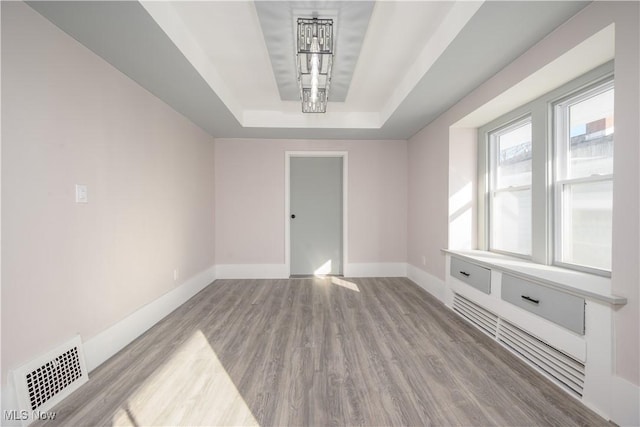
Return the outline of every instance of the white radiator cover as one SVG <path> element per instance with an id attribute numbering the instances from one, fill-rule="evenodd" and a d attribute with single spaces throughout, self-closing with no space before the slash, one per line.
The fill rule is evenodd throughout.
<path id="1" fill-rule="evenodd" d="M 584 388 L 586 364 L 572 357 L 519 327 L 501 318 L 497 340 L 552 378 L 554 382 L 577 396 L 582 397 Z"/>
<path id="2" fill-rule="evenodd" d="M 499 317 L 495 314 L 461 295 L 456 293 L 454 297 L 453 306 L 453 310 L 475 326 L 495 339 L 498 328 L 498 323 Z"/>
<path id="3" fill-rule="evenodd" d="M 581 361 L 522 328 L 492 312 L 473 301 L 457 293 L 454 293 L 453 310 L 470 323 L 496 340 L 509 350 L 523 359 L 555 383 L 578 398 L 582 397 L 584 388 L 586 363 Z"/>
<path id="4" fill-rule="evenodd" d="M 25 426 L 36 420 L 40 419 L 39 415 L 48 411 L 70 394 L 88 381 L 88 376 L 81 339 L 79 335 L 41 356 L 12 371 L 21 421 Z"/>

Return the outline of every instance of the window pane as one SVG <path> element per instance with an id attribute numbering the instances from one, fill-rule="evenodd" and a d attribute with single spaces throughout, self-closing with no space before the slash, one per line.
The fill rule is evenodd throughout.
<path id="1" fill-rule="evenodd" d="M 496 138 L 496 153 L 497 157 L 496 161 L 497 165 L 496 172 L 496 188 L 498 189 L 531 184 L 531 161 L 532 155 L 531 146 L 531 123 L 529 122 L 519 127 L 497 135 Z"/>
<path id="2" fill-rule="evenodd" d="M 562 262 L 607 270 L 611 270 L 612 209 L 612 181 L 576 184 L 564 184 L 562 191 L 563 206 L 562 213 Z"/>
<path id="3" fill-rule="evenodd" d="M 590 176 L 594 174 L 613 174 L 614 110 L 614 89 L 610 89 L 568 107 L 569 119 L 569 143 L 567 161 L 567 173 L 565 178 L 577 178 Z"/>
<path id="4" fill-rule="evenodd" d="M 499 192 L 494 194 L 492 206 L 491 225 L 491 249 L 493 249 L 527 255 L 531 255 L 531 189 L 526 190 L 508 191 Z"/>

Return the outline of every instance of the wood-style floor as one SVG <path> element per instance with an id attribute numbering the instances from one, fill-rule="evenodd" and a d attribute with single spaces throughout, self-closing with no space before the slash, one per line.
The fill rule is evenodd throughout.
<path id="1" fill-rule="evenodd" d="M 217 280 L 93 372 L 88 383 L 54 409 L 58 417 L 47 425 L 189 425 L 334 426 L 353 425 L 380 426 L 473 425 L 539 426 L 604 425 L 608 423 L 556 387 L 407 279 L 372 279 L 311 278 L 283 280 Z"/>

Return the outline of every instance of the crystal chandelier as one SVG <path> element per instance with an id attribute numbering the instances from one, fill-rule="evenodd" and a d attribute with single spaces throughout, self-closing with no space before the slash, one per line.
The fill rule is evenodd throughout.
<path id="1" fill-rule="evenodd" d="M 303 113 L 322 113 L 326 112 L 331 76 L 333 56 L 333 19 L 298 18 L 297 23 L 297 74 Z"/>

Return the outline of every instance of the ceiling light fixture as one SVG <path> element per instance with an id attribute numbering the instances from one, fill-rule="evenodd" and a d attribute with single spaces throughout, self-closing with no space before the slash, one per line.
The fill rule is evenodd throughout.
<path id="1" fill-rule="evenodd" d="M 326 112 L 333 60 L 333 19 L 297 18 L 297 74 L 303 113 L 322 113 Z"/>

